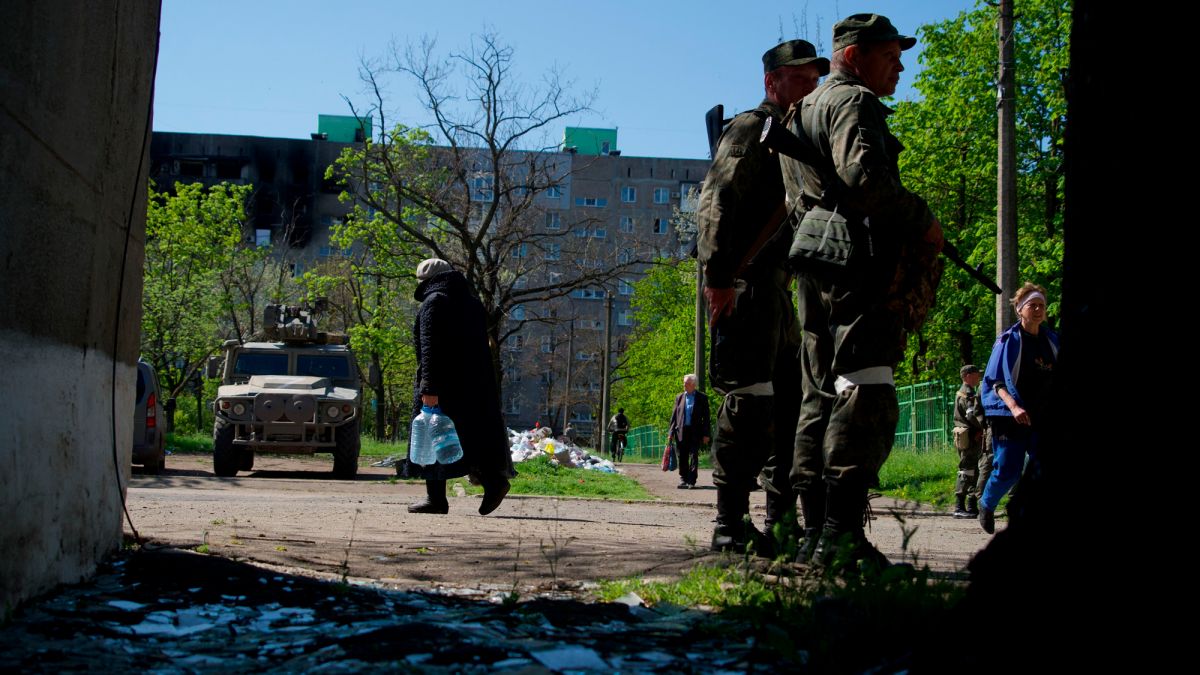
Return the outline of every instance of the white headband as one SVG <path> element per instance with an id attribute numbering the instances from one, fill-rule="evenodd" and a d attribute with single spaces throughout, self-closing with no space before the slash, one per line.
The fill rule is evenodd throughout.
<path id="1" fill-rule="evenodd" d="M 1037 291 L 1033 291 L 1026 296 L 1017 307 L 1017 312 L 1021 309 L 1033 299 L 1040 298 L 1045 305 L 1046 301 L 1045 296 L 1041 293 Z"/>

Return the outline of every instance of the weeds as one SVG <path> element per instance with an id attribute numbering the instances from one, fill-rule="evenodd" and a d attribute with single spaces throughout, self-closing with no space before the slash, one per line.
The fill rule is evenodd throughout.
<path id="1" fill-rule="evenodd" d="M 570 536 L 563 539 L 560 531 L 561 519 L 559 512 L 559 500 L 554 500 L 555 517 L 548 525 L 549 531 L 549 546 L 545 540 L 540 540 L 540 550 L 549 567 L 552 579 L 552 588 L 557 589 L 559 585 L 558 580 L 558 567 L 560 560 L 566 549 L 576 537 Z"/>
<path id="2" fill-rule="evenodd" d="M 356 508 L 352 521 L 348 542 L 344 550 L 344 557 L 340 567 L 341 571 L 341 582 L 344 586 L 348 584 L 349 568 L 349 557 L 351 549 L 353 545 L 357 517 L 361 514 L 361 509 Z"/>

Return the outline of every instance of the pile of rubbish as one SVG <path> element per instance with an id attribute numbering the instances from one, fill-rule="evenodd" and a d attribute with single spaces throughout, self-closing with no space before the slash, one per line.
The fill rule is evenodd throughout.
<path id="1" fill-rule="evenodd" d="M 510 451 L 513 463 L 519 463 L 543 455 L 550 455 L 552 465 L 593 470 L 609 473 L 621 473 L 610 460 L 602 459 L 575 445 L 566 436 L 555 438 L 550 427 L 539 427 L 534 429 L 519 432 L 509 428 Z"/>

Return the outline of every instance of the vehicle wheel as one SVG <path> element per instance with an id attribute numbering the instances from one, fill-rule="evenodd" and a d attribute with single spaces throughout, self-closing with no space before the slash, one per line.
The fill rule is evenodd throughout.
<path id="1" fill-rule="evenodd" d="M 158 454 L 158 459 L 154 462 L 145 466 L 148 473 L 155 475 L 160 475 L 165 471 L 166 465 L 166 453 L 164 436 L 159 433 Z"/>
<path id="2" fill-rule="evenodd" d="M 254 465 L 255 455 L 253 451 L 248 449 L 246 450 L 242 450 L 239 455 L 239 460 L 240 464 L 239 467 L 241 471 L 251 471 Z"/>
<path id="3" fill-rule="evenodd" d="M 353 421 L 335 429 L 335 447 L 333 451 L 334 461 L 333 473 L 335 478 L 346 480 L 354 479 L 357 473 L 361 441 L 359 430 L 359 423 L 357 419 Z"/>
<path id="4" fill-rule="evenodd" d="M 232 424 L 218 424 L 214 426 L 213 464 L 214 473 L 218 476 L 225 477 L 236 476 L 240 464 L 237 451 L 233 443 L 235 428 Z"/>

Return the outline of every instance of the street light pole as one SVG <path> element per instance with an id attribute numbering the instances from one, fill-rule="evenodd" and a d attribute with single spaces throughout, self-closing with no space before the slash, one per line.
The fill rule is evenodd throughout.
<path id="1" fill-rule="evenodd" d="M 613 296 L 611 291 L 606 291 L 606 316 L 604 332 L 604 346 L 602 360 L 602 391 L 601 414 L 600 420 L 596 423 L 600 425 L 600 452 L 602 457 L 608 452 L 608 436 L 605 425 L 609 417 L 610 395 L 610 374 L 609 369 L 611 345 L 611 329 L 613 302 Z"/>

